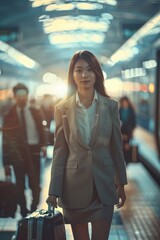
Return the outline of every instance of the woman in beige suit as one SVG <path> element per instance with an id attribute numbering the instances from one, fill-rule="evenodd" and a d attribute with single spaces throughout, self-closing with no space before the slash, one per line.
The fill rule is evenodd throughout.
<path id="1" fill-rule="evenodd" d="M 91 222 L 92 228 L 91 240 L 104 240 L 108 239 L 113 214 L 114 204 L 119 208 L 123 206 L 126 198 L 125 196 L 124 185 L 127 184 L 126 171 L 123 153 L 118 112 L 118 102 L 108 97 L 105 91 L 103 74 L 99 63 L 96 57 L 89 51 L 84 50 L 75 53 L 71 60 L 68 75 L 68 87 L 69 93 L 67 98 L 56 106 L 55 111 L 55 118 L 56 126 L 54 151 L 51 174 L 51 179 L 49 189 L 49 195 L 47 199 L 47 203 L 52 203 L 55 208 L 58 205 L 63 208 L 64 217 L 66 222 L 71 224 L 73 235 L 75 240 L 89 240 L 88 223 Z"/>

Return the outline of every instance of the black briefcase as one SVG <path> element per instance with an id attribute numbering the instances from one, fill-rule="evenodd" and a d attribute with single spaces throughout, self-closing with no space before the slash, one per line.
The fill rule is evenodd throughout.
<path id="1" fill-rule="evenodd" d="M 5 174 L 4 179 L 3 181 L 0 181 L 0 218 L 5 218 L 10 217 L 14 218 L 17 208 L 17 192 L 16 185 L 12 180 L 11 172 L 13 171 L 12 167 L 10 166 L 5 166 L 4 169 Z"/>
<path id="2" fill-rule="evenodd" d="M 14 239 L 17 240 L 66 240 L 65 226 L 64 223 L 63 215 L 58 211 L 53 209 L 47 209 L 49 210 L 40 209 L 42 210 L 37 210 L 21 220 L 18 224 L 18 227 Z"/>
<path id="3" fill-rule="evenodd" d="M 17 208 L 17 196 L 16 185 L 14 183 L 5 181 L 0 181 L 0 217 L 3 218 L 12 217 L 14 219 Z"/>
<path id="4" fill-rule="evenodd" d="M 124 156 L 126 163 L 127 164 L 131 163 L 135 163 L 139 162 L 139 150 L 138 152 L 139 148 L 138 145 L 132 144 L 130 144 L 128 149 L 125 149 L 124 152 Z"/>

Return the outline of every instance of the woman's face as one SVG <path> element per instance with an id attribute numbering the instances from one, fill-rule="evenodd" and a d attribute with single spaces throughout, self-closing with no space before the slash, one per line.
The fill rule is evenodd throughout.
<path id="1" fill-rule="evenodd" d="M 96 76 L 95 74 L 89 65 L 88 62 L 82 59 L 79 59 L 76 63 L 74 67 L 73 74 L 74 79 L 77 86 L 78 90 L 86 90 L 94 88 L 94 85 L 96 80 Z"/>

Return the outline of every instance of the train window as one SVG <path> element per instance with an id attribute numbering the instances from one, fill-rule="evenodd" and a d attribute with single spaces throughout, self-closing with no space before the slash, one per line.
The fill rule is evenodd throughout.
<path id="1" fill-rule="evenodd" d="M 157 142 L 158 152 L 160 157 L 160 48 L 157 52 L 157 70 L 156 85 L 156 115 L 155 113 L 156 117 L 156 122 L 155 126 L 156 124 L 155 133 Z"/>

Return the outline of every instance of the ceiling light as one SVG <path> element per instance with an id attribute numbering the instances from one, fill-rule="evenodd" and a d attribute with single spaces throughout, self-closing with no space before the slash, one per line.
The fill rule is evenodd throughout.
<path id="1" fill-rule="evenodd" d="M 8 44 L 4 42 L 0 41 L 0 50 L 6 53 L 6 54 L 17 62 L 26 67 L 32 69 L 38 68 L 39 66 L 39 64 L 32 59 L 28 57 L 19 51 Z"/>
<path id="2" fill-rule="evenodd" d="M 38 20 L 40 21 L 38 22 L 43 22 L 49 19 L 50 18 L 49 15 L 41 15 Z"/>
<path id="3" fill-rule="evenodd" d="M 8 54 L 4 53 L 6 52 L 1 52 L 0 55 L 0 60 L 3 62 L 10 63 L 8 64 L 14 65 L 18 65 L 16 61 L 15 63 L 15 60 L 9 57 Z"/>
<path id="4" fill-rule="evenodd" d="M 104 19 L 100 17 L 100 18 L 97 19 L 96 17 L 90 17 L 81 15 L 78 17 L 66 16 L 62 17 L 49 19 L 43 22 L 43 24 L 44 32 L 48 34 L 50 33 L 59 32 L 70 31 L 82 29 L 80 30 L 90 30 L 94 31 L 105 32 L 107 31 L 109 27 L 109 23 L 104 21 Z"/>
<path id="5" fill-rule="evenodd" d="M 73 2 L 69 0 L 62 0 L 61 2 L 58 0 L 28 0 L 32 2 L 32 7 L 39 7 L 44 5 L 48 5 L 54 3 L 56 5 L 62 4 L 61 3 L 62 3 L 63 5 L 70 4 L 70 2 Z M 85 4 L 89 4 L 91 3 L 95 5 L 95 4 L 99 3 L 106 4 L 114 6 L 117 5 L 117 1 L 115 0 L 96 0 L 98 1 L 90 0 L 86 1 L 82 0 L 74 0 L 73 3 L 77 3 L 78 1 L 78 5 L 80 3 Z M 95 3 L 96 2 L 98 3 Z"/>
<path id="6" fill-rule="evenodd" d="M 102 18 L 110 20 L 113 20 L 113 16 L 109 13 L 102 13 L 101 16 Z"/>
<path id="7" fill-rule="evenodd" d="M 21 53 L 15 49 L 11 48 L 8 50 L 8 55 L 12 58 L 13 58 L 18 62 L 25 66 L 26 67 L 31 69 L 35 68 L 36 64 L 34 61 L 34 60 L 31 59 L 26 56 L 22 53 Z"/>
<path id="8" fill-rule="evenodd" d="M 55 83 L 53 82 L 57 81 L 57 76 L 55 74 L 48 72 L 44 74 L 43 77 L 43 82 L 48 83 Z"/>
<path id="9" fill-rule="evenodd" d="M 95 32 L 85 32 L 79 31 L 79 32 L 59 33 L 53 33 L 49 35 L 49 40 L 51 44 L 62 44 L 79 43 L 93 42 L 96 43 L 102 43 L 104 39 L 104 35 L 103 33 Z"/>
<path id="10" fill-rule="evenodd" d="M 47 6 L 46 6 L 45 10 L 48 11 L 67 11 L 72 10 L 76 8 L 80 10 L 92 10 L 101 9 L 104 7 L 99 3 L 88 3 L 82 2 L 84 3 L 79 3 L 71 2 L 73 3 L 63 4 L 51 4 Z"/>
<path id="11" fill-rule="evenodd" d="M 160 25 L 160 12 L 157 14 L 146 23 L 130 38 L 112 55 L 110 59 L 114 64 L 118 62 L 119 61 L 128 61 L 128 59 L 135 55 L 139 51 L 138 49 L 138 45 L 141 40 L 146 36 L 151 35 L 153 29 L 158 28 L 156 27 Z"/>
<path id="12" fill-rule="evenodd" d="M 38 7 L 45 5 L 46 5 L 57 2 L 57 0 L 28 0 L 32 2 L 32 6 L 33 8 Z"/>
<path id="13" fill-rule="evenodd" d="M 80 10 L 91 10 L 102 9 L 103 7 L 101 4 L 97 3 L 87 3 L 83 2 L 85 3 L 78 3 L 76 4 L 76 8 Z"/>
<path id="14" fill-rule="evenodd" d="M 116 4 L 117 6 L 117 1 L 115 0 L 106 0 L 102 1 L 100 0 L 100 2 L 104 2 L 104 3 L 115 6 Z"/>
<path id="15" fill-rule="evenodd" d="M 115 63 L 119 61 L 125 61 L 126 59 L 128 60 L 130 59 L 139 52 L 139 49 L 136 47 L 130 48 L 126 46 L 127 47 L 123 47 L 123 49 L 119 49 L 118 52 L 117 52 L 111 56 L 111 60 L 114 64 Z"/>
<path id="16" fill-rule="evenodd" d="M 124 79 L 137 78 L 135 77 L 145 76 L 146 74 L 146 70 L 144 68 L 140 67 L 141 68 L 137 68 L 127 69 L 122 71 L 122 78 Z"/>
<path id="17" fill-rule="evenodd" d="M 145 61 L 141 64 L 143 64 L 143 67 L 147 69 L 154 68 L 157 66 L 157 62 L 154 60 L 147 60 L 149 61 Z"/>
<path id="18" fill-rule="evenodd" d="M 66 11 L 73 10 L 75 7 L 75 5 L 71 3 L 67 3 L 69 4 L 51 4 L 47 6 L 46 6 L 45 10 L 48 11 Z"/>

